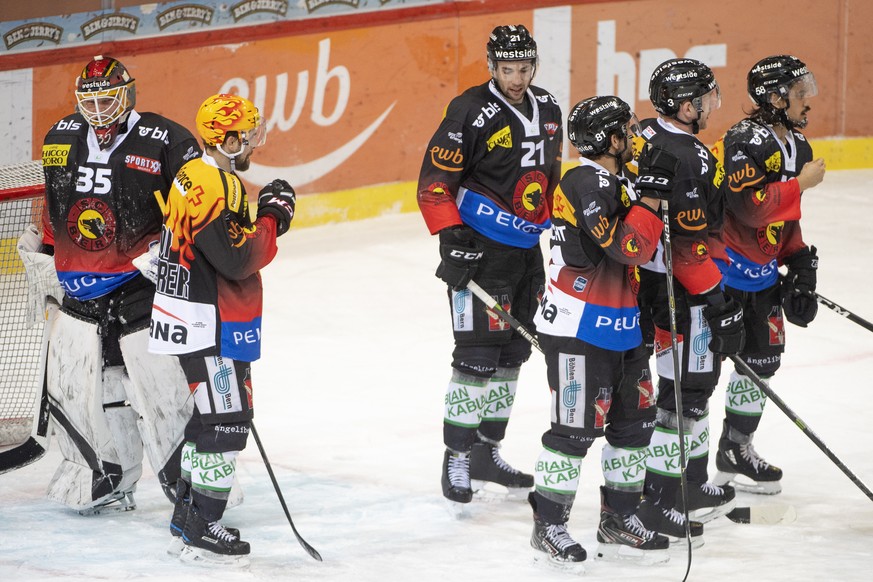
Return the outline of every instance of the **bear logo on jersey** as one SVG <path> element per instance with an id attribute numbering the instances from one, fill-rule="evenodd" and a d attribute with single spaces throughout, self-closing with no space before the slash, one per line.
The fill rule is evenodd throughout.
<path id="1" fill-rule="evenodd" d="M 513 198 L 513 209 L 516 215 L 526 220 L 538 223 L 542 221 L 543 213 L 547 211 L 545 207 L 545 198 L 544 193 L 547 189 L 548 181 L 544 173 L 537 171 L 531 171 L 522 176 L 516 185 Z"/>
<path id="2" fill-rule="evenodd" d="M 106 249 L 114 240 L 116 232 L 116 219 L 110 207 L 102 200 L 95 198 L 83 198 L 75 203 L 68 214 L 67 223 L 67 232 L 73 242 L 82 249 L 89 251 L 100 251 Z"/>

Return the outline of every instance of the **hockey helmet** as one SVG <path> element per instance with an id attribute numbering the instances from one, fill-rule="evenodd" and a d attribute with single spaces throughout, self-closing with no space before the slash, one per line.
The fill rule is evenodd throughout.
<path id="1" fill-rule="evenodd" d="M 772 107 L 769 95 L 774 94 L 788 101 L 789 93 L 793 87 L 798 86 L 803 93 L 801 97 L 811 97 L 817 95 L 817 85 L 814 77 L 805 64 L 796 57 L 789 55 L 778 55 L 767 57 L 757 62 L 749 72 L 747 76 L 747 83 L 749 96 L 758 107 Z"/>
<path id="2" fill-rule="evenodd" d="M 114 142 L 119 126 L 126 122 L 130 112 L 134 108 L 136 97 L 134 80 L 122 63 L 113 58 L 97 55 L 87 64 L 76 80 L 76 96 L 78 110 L 95 131 L 101 148 L 107 148 Z"/>
<path id="3" fill-rule="evenodd" d="M 494 28 L 489 37 L 486 49 L 489 66 L 493 67 L 497 61 L 537 61 L 537 45 L 527 28 L 523 25 L 518 25 L 505 25 Z"/>
<path id="4" fill-rule="evenodd" d="M 589 158 L 597 157 L 606 153 L 610 146 L 610 136 L 617 133 L 625 138 L 640 134 L 639 122 L 627 103 L 615 96 L 596 96 L 584 100 L 576 104 L 571 111 L 567 119 L 568 138 L 582 155 Z"/>
<path id="5" fill-rule="evenodd" d="M 683 58 L 668 60 L 658 66 L 652 74 L 650 79 L 649 90 L 650 99 L 656 111 L 668 116 L 676 116 L 683 101 L 691 100 L 699 113 L 702 109 L 702 97 L 715 90 L 720 102 L 719 88 L 712 70 L 706 65 L 699 61 L 692 59 Z"/>
<path id="6" fill-rule="evenodd" d="M 263 123 L 258 110 L 251 101 L 242 97 L 228 94 L 216 94 L 206 99 L 202 104 L 197 112 L 195 121 L 197 130 L 206 145 L 221 148 L 229 132 L 237 132 L 241 140 L 249 143 L 256 147 L 262 146 L 266 138 L 266 127 Z"/>

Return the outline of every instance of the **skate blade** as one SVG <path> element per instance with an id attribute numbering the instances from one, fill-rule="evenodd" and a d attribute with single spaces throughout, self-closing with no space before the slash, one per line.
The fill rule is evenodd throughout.
<path id="1" fill-rule="evenodd" d="M 585 575 L 585 570 L 584 562 L 569 562 L 557 560 L 553 558 L 549 555 L 539 550 L 533 549 L 534 554 L 533 559 L 535 566 L 544 569 L 561 572 L 566 574 Z"/>
<path id="2" fill-rule="evenodd" d="M 600 543 L 597 550 L 596 557 L 597 560 L 612 562 L 634 563 L 642 565 L 654 565 L 668 562 L 670 558 L 670 554 L 668 549 L 658 550 L 643 550 L 625 545 L 621 544 L 610 544 Z"/>
<path id="3" fill-rule="evenodd" d="M 444 498 L 445 507 L 450 516 L 458 520 L 463 520 L 470 519 L 472 516 L 469 509 L 469 504 L 460 503 Z"/>
<path id="4" fill-rule="evenodd" d="M 705 524 L 719 517 L 726 515 L 735 509 L 736 505 L 736 499 L 733 499 L 728 502 L 719 506 L 703 508 L 691 511 L 689 515 L 692 521 L 697 521 Z"/>
<path id="5" fill-rule="evenodd" d="M 166 550 L 169 555 L 176 557 L 180 556 L 185 546 L 181 536 L 177 537 L 173 536 Z"/>
<path id="6" fill-rule="evenodd" d="M 728 473 L 718 472 L 713 483 L 719 486 L 726 484 L 732 485 L 737 492 L 742 492 L 761 495 L 774 495 L 780 493 L 782 489 L 781 485 L 781 481 L 768 481 L 756 482 L 742 475 Z"/>
<path id="7" fill-rule="evenodd" d="M 471 487 L 474 492 L 474 499 L 484 502 L 517 501 L 527 501 L 528 494 L 531 492 L 532 488 L 508 487 L 492 482 L 475 480 L 471 480 Z"/>
<path id="8" fill-rule="evenodd" d="M 122 497 L 108 501 L 105 504 L 78 510 L 79 515 L 87 517 L 115 513 L 122 513 L 132 511 L 136 509 L 136 505 L 131 494 L 129 493 Z"/>
<path id="9" fill-rule="evenodd" d="M 203 549 L 185 545 L 179 557 L 182 562 L 195 565 L 204 566 L 220 565 L 244 568 L 250 566 L 250 555 L 229 555 L 219 554 Z"/>
<path id="10" fill-rule="evenodd" d="M 685 537 L 666 536 L 670 542 L 669 551 L 675 553 L 683 553 L 687 551 L 687 543 Z M 691 549 L 698 549 L 704 545 L 703 535 L 691 537 Z M 667 535 L 662 532 L 658 532 L 663 535 Z"/>

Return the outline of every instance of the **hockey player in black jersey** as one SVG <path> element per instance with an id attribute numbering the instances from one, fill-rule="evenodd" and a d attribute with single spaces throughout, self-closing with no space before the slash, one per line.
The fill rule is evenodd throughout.
<path id="1" fill-rule="evenodd" d="M 779 368 L 785 345 L 784 317 L 797 326 L 806 327 L 816 315 L 817 303 L 815 297 L 817 260 L 816 249 L 804 241 L 800 226 L 802 193 L 820 183 L 825 173 L 824 160 L 813 158 L 812 148 L 801 131 L 807 125 L 809 104 L 818 91 L 815 79 L 802 61 L 791 55 L 775 55 L 759 60 L 748 73 L 748 93 L 756 105 L 750 115 L 730 128 L 713 151 L 723 159 L 727 180 L 724 235 L 727 256 L 716 261 L 723 273 L 726 289 L 743 307 L 746 342 L 740 356 L 759 377 L 768 381 Z M 759 457 L 752 444 L 766 401 L 765 395 L 749 378 L 733 371 L 726 389 L 725 418 L 716 458 L 716 483 L 733 483 L 736 488 L 752 492 L 774 494 L 781 491 L 782 470 Z M 788 276 L 780 283 L 778 268 L 783 265 L 788 268 Z"/>
<path id="2" fill-rule="evenodd" d="M 536 490 L 528 496 L 535 515 L 531 544 L 540 556 L 569 569 L 586 559 L 586 550 L 569 535 L 566 526 L 580 481 L 582 461 L 597 437 L 606 436 L 600 460 L 605 484 L 601 488 L 601 512 L 597 535 L 600 558 L 633 559 L 650 563 L 667 560 L 668 539 L 645 527 L 637 517 L 645 476 L 646 449 L 654 429 L 656 407 L 646 347 L 639 328 L 636 292 L 638 285 L 637 267 L 649 261 L 656 251 L 663 224 L 657 212 L 660 197 L 672 196 L 671 182 L 676 160 L 669 153 L 653 148 L 641 156 L 640 165 L 647 187 L 638 195 L 621 170 L 631 158 L 631 138 L 640 128 L 629 106 L 614 96 L 588 98 L 574 106 L 567 120 L 568 137 L 581 154 L 581 165 L 566 172 L 555 192 L 552 214 L 551 256 L 548 286 L 535 319 L 539 340 L 545 353 L 551 397 L 551 427 L 542 437 L 543 450 L 537 462 L 535 476 Z"/>
<path id="3" fill-rule="evenodd" d="M 690 441 L 687 466 L 689 510 L 707 521 L 733 509 L 735 493 L 731 487 L 719 487 L 708 482 L 709 435 L 708 402 L 718 381 L 723 355 L 737 353 L 743 345 L 742 307 L 722 290 L 722 277 L 712 257 L 724 255 L 719 231 L 722 225 L 724 172 L 721 165 L 695 134 L 707 125 L 710 114 L 721 106 L 718 86 L 710 67 L 693 59 L 671 59 L 658 66 L 652 75 L 649 88 L 651 101 L 659 116 L 642 122 L 642 135 L 647 143 L 663 147 L 679 158 L 679 168 L 673 182 L 674 190 L 669 210 L 678 347 L 680 351 L 682 411 L 676 410 L 673 356 L 671 347 L 670 304 L 668 300 L 662 248 L 653 261 L 641 269 L 640 310 L 650 312 L 654 323 L 654 342 L 659 379 L 657 420 L 647 459 L 646 498 L 639 514 L 646 526 L 667 535 L 673 540 L 685 537 L 685 520 L 681 505 L 679 444 L 677 430 L 680 414 L 686 438 Z M 702 545 L 702 524 L 696 521 L 691 524 L 692 544 Z"/>
<path id="4" fill-rule="evenodd" d="M 452 100 L 426 149 L 418 183 L 418 203 L 430 233 L 439 235 L 440 262 L 436 275 L 447 284 L 448 300 L 452 315 L 455 346 L 452 359 L 452 373 L 445 399 L 444 430 L 445 452 L 442 473 L 442 494 L 452 502 L 469 503 L 478 484 L 492 481 L 513 490 L 527 492 L 533 485 L 533 477 L 508 465 L 497 451 L 506 431 L 521 365 L 530 357 L 531 344 L 492 313 L 465 288 L 472 278 L 526 326 L 530 325 L 544 286 L 543 258 L 539 245 L 540 233 L 550 227 L 551 197 L 561 172 L 562 123 L 560 109 L 552 94 L 531 84 L 538 64 L 536 43 L 524 25 L 495 27 L 487 44 L 487 60 L 492 79 L 470 89 Z"/>
<path id="5" fill-rule="evenodd" d="M 201 156 L 200 148 L 188 129 L 157 114 L 137 111 L 135 81 L 125 67 L 114 58 L 98 56 L 89 62 L 76 80 L 77 111 L 56 122 L 47 133 L 42 150 L 46 189 L 42 240 L 36 227 L 24 234 L 21 244 L 28 272 L 59 281 L 63 294 L 61 309 L 50 317 L 47 383 L 54 426 L 63 461 L 49 484 L 48 497 L 86 514 L 117 508 L 134 509 L 133 494 L 140 476 L 144 451 L 167 496 L 174 499 L 184 426 L 190 414 L 185 378 L 175 358 L 148 354 L 146 347 L 152 299 L 155 292 L 149 249 L 158 239 L 163 217 L 155 193 L 166 196 L 176 172 L 187 161 Z"/>

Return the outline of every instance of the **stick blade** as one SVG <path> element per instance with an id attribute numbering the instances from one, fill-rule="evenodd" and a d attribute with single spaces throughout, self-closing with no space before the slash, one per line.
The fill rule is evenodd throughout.
<path id="1" fill-rule="evenodd" d="M 796 520 L 796 511 L 793 505 L 777 504 L 764 505 L 741 507 L 737 507 L 726 515 L 733 523 L 764 525 L 783 525 L 791 523 Z"/>

